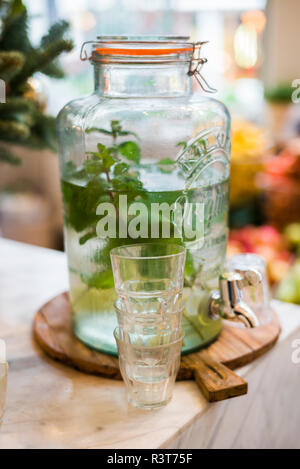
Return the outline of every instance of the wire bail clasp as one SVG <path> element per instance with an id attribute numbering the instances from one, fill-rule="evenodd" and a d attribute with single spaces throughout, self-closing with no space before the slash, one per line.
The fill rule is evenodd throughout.
<path id="1" fill-rule="evenodd" d="M 218 91 L 215 88 L 211 87 L 201 73 L 201 70 L 204 64 L 207 63 L 207 59 L 200 56 L 201 46 L 209 42 L 207 41 L 203 41 L 193 44 L 193 53 L 191 58 L 190 63 L 188 74 L 190 76 L 194 76 L 197 80 L 203 91 L 210 93 L 214 93 Z"/>
<path id="2" fill-rule="evenodd" d="M 88 55 L 86 49 L 87 48 L 86 46 L 90 44 L 95 44 L 95 41 L 85 41 L 82 45 L 80 51 L 80 60 L 83 61 L 90 60 L 91 58 L 92 57 Z"/>

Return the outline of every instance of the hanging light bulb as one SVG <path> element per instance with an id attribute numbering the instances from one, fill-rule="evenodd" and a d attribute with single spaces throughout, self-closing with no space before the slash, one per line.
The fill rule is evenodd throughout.
<path id="1" fill-rule="evenodd" d="M 238 66 L 242 68 L 246 69 L 254 67 L 257 62 L 258 56 L 258 48 L 257 33 L 254 27 L 248 25 L 240 24 L 237 29 L 235 33 L 234 40 L 234 48 L 235 60 Z"/>

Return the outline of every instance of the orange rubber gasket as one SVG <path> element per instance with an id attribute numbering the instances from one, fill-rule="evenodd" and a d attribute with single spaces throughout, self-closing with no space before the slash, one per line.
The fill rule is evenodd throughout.
<path id="1" fill-rule="evenodd" d="M 194 48 L 162 49 L 125 49 L 105 48 L 96 48 L 95 51 L 100 54 L 105 55 L 130 55 L 137 56 L 152 55 L 150 56 L 157 55 L 166 55 L 170 54 L 179 53 L 192 52 Z"/>

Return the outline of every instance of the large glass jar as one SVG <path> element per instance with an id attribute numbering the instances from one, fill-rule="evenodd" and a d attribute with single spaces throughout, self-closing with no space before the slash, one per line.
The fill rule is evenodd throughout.
<path id="1" fill-rule="evenodd" d="M 193 75 L 197 75 L 198 82 L 205 87 L 199 68 L 206 60 L 200 58 L 201 43 L 194 44 L 183 38 L 166 37 L 158 38 L 99 37 L 93 44 L 90 60 L 94 67 L 95 89 L 92 95 L 72 101 L 63 108 L 58 117 L 58 130 L 65 230 L 65 245 L 68 259 L 74 332 L 78 338 L 90 346 L 107 353 L 117 354 L 112 331 L 117 323 L 114 308 L 115 295 L 109 253 L 113 247 L 123 244 L 157 241 L 184 244 L 187 249 L 185 276 L 185 309 L 183 323 L 185 331 L 184 352 L 200 347 L 214 340 L 221 330 L 221 321 L 208 318 L 207 308 L 210 291 L 217 287 L 218 277 L 224 261 L 226 248 L 229 179 L 230 117 L 223 104 L 200 93 L 193 98 L 192 89 Z"/>

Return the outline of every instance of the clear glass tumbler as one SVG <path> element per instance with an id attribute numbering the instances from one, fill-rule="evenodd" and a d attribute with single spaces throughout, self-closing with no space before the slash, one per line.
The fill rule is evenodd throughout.
<path id="1" fill-rule="evenodd" d="M 168 334 L 172 334 L 172 338 L 176 336 L 176 331 L 180 331 L 182 319 L 182 314 L 184 307 L 182 303 L 182 308 L 172 314 L 168 314 L 167 319 L 156 316 L 146 315 L 143 317 L 128 314 L 119 307 L 119 300 L 117 300 L 115 305 L 119 326 L 130 343 L 133 343 L 141 345 L 149 345 L 157 342 L 157 336 L 161 337 L 163 333 L 166 340 L 170 340 Z"/>
<path id="2" fill-rule="evenodd" d="M 133 334 L 127 334 L 120 328 L 116 328 L 114 332 L 114 336 L 117 343 L 120 369 L 122 376 L 126 386 L 128 401 L 136 407 L 149 410 L 161 407 L 165 405 L 171 400 L 174 386 L 180 363 L 181 349 L 183 338 L 183 333 L 182 329 L 169 333 L 165 333 L 152 338 L 145 343 L 141 343 L 140 338 Z"/>
<path id="3" fill-rule="evenodd" d="M 185 247 L 176 244 L 150 243 L 143 243 L 145 244 L 127 245 L 113 249 L 110 254 L 112 265 L 115 287 L 118 297 L 118 305 L 123 314 L 136 317 L 134 319 L 143 321 L 148 320 L 153 322 L 171 320 L 170 316 L 176 314 L 180 315 L 182 311 L 182 294 L 184 277 L 185 257 Z"/>
<path id="4" fill-rule="evenodd" d="M 129 313 L 124 307 L 125 302 L 119 299 L 117 299 L 115 303 L 115 308 L 117 316 L 118 325 L 126 331 L 141 335 L 157 335 L 166 332 L 180 329 L 182 323 L 183 312 L 185 307 L 183 302 L 167 314 L 163 315 L 149 312 L 146 313 L 134 314 Z"/>

